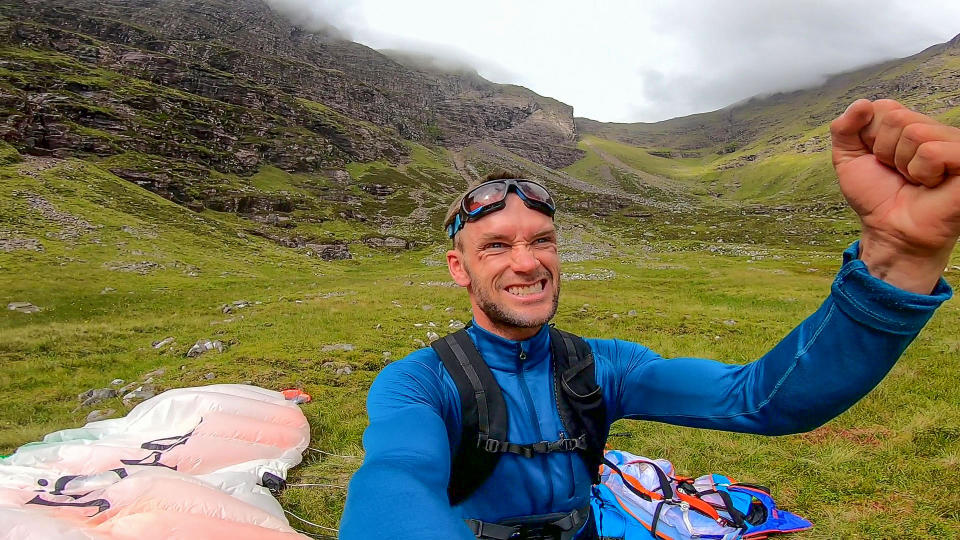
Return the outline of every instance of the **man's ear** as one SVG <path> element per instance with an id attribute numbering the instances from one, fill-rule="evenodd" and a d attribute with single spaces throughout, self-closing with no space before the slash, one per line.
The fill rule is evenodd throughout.
<path id="1" fill-rule="evenodd" d="M 463 259 L 463 253 L 456 249 L 452 249 L 446 252 L 447 263 L 449 272 L 455 283 L 462 287 L 468 287 L 471 281 L 469 275 L 466 270 Z"/>

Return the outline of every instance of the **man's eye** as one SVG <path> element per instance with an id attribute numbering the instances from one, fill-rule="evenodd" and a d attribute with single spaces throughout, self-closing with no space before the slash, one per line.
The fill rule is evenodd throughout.
<path id="1" fill-rule="evenodd" d="M 486 245 L 486 249 L 503 249 L 505 246 L 505 244 L 500 242 L 493 242 Z"/>

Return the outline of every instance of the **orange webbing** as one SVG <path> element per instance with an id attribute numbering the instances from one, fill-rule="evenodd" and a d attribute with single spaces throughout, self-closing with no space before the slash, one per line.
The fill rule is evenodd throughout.
<path id="1" fill-rule="evenodd" d="M 719 522 L 721 518 L 717 510 L 703 500 L 676 491 L 676 494 L 681 501 L 686 502 L 693 508 Z M 663 495 L 646 489 L 637 479 L 625 473 L 611 469 L 619 473 L 622 479 L 630 484 L 633 488 L 654 500 L 663 500 Z"/>
<path id="2" fill-rule="evenodd" d="M 721 517 L 715 508 L 701 499 L 678 492 L 676 493 L 681 501 L 687 502 L 690 506 L 707 515 L 719 522 Z"/>

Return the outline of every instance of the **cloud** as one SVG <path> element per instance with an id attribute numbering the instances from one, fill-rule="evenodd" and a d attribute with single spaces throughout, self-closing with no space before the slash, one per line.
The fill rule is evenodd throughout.
<path id="1" fill-rule="evenodd" d="M 355 0 L 348 2 L 329 0 L 267 0 L 269 4 L 305 28 L 336 28 L 356 41 L 377 49 L 398 49 L 434 56 L 447 65 L 470 66 L 492 81 L 522 85 L 575 106 L 575 114 L 603 121 L 652 121 L 716 109 L 752 96 L 816 85 L 829 75 L 879 61 L 911 55 L 932 44 L 944 42 L 960 31 L 960 2 L 951 0 L 795 0 L 788 2 L 761 0 L 687 0 L 671 2 L 552 0 L 453 2 L 446 0 Z"/>
<path id="2" fill-rule="evenodd" d="M 844 2 L 805 1 L 771 2 L 760 0 L 741 0 L 737 2 L 711 0 L 659 6 L 650 11 L 662 48 L 658 53 L 671 59 L 665 65 L 652 68 L 645 65 L 636 70 L 635 77 L 639 84 L 640 96 L 630 109 L 632 120 L 656 120 L 719 108 L 754 95 L 820 85 L 829 75 L 885 60 L 911 55 L 931 44 L 949 39 L 951 31 L 942 24 L 933 24 L 937 19 L 920 2 L 902 3 L 855 0 Z"/>
<path id="3" fill-rule="evenodd" d="M 318 32 L 336 35 L 344 39 L 354 39 L 350 24 L 345 24 L 352 19 L 351 15 L 356 6 L 347 3 L 329 2 L 305 0 L 265 0 L 268 6 L 298 26 L 309 32 Z"/>
<path id="4" fill-rule="evenodd" d="M 409 13 L 408 5 L 403 3 L 399 6 L 375 2 L 344 2 L 332 0 L 265 0 L 270 7 L 307 31 L 330 33 L 397 56 L 401 55 L 420 64 L 442 70 L 478 72 L 488 78 L 503 81 L 514 81 L 519 79 L 518 74 L 492 59 L 469 51 L 449 40 L 437 41 L 422 37 L 431 35 L 431 32 L 410 31 L 412 27 L 404 24 L 402 17 L 391 18 L 396 25 L 375 21 L 371 24 L 371 16 L 396 8 Z M 442 25 L 448 23 L 442 18 L 436 18 L 427 25 Z"/>

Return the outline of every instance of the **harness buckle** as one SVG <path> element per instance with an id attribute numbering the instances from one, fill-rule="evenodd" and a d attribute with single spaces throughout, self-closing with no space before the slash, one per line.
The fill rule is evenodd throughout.
<path id="1" fill-rule="evenodd" d="M 483 443 L 482 448 L 486 451 L 492 453 L 499 453 L 502 447 L 504 446 L 502 442 L 494 439 L 486 439 Z"/>
<path id="2" fill-rule="evenodd" d="M 586 444 L 583 436 L 576 439 L 563 439 L 559 441 L 559 448 L 563 451 L 573 451 L 579 449 L 586 449 Z"/>

